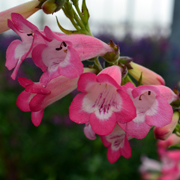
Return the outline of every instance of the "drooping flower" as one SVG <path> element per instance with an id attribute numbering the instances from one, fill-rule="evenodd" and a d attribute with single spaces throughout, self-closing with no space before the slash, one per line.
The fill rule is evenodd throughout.
<path id="1" fill-rule="evenodd" d="M 9 46 L 6 52 L 6 62 L 5 66 L 10 70 L 14 68 L 14 70 L 11 76 L 14 80 L 16 78 L 17 72 L 19 68 L 19 67 L 26 57 L 31 57 L 32 48 L 37 44 L 35 43 L 45 43 L 43 37 L 35 33 L 36 31 L 38 32 L 39 31 L 37 27 L 25 19 L 19 14 L 15 13 L 12 13 L 11 16 L 12 21 L 10 20 L 8 20 L 8 27 L 10 28 L 16 33 L 20 36 L 22 41 L 18 40 L 14 40 Z"/>
<path id="2" fill-rule="evenodd" d="M 121 155 L 125 157 L 126 158 L 130 158 L 131 156 L 131 148 L 128 139 L 131 139 L 131 137 L 126 134 L 124 130 L 123 130 L 117 125 L 116 125 L 113 131 L 108 135 L 104 136 L 100 136 L 103 143 L 105 147 L 108 147 L 107 154 L 107 158 L 110 163 L 114 163 L 115 162 L 119 159 Z"/>
<path id="3" fill-rule="evenodd" d="M 121 122 L 123 123 L 128 122 L 135 118 L 136 115 L 135 108 L 131 99 L 127 93 L 123 91 L 120 86 L 121 80 L 121 69 L 117 66 L 112 66 L 107 68 L 100 72 L 97 76 L 92 73 L 85 73 L 80 76 L 78 83 L 78 90 L 82 92 L 75 97 L 72 102 L 69 109 L 69 115 L 71 120 L 79 124 L 87 123 L 89 122 L 94 132 L 99 135 L 106 135 L 110 134 L 113 130 L 117 122 Z"/>
<path id="4" fill-rule="evenodd" d="M 11 19 L 11 14 L 12 12 L 21 14 L 25 19 L 32 15 L 34 13 L 40 9 L 36 8 L 39 5 L 39 1 L 37 0 L 32 0 L 30 1 L 25 3 L 9 9 L 2 12 L 0 12 L 0 33 L 1 33 L 9 29 L 10 27 L 7 26 L 7 20 L 10 19 Z"/>
<path id="5" fill-rule="evenodd" d="M 83 65 L 81 61 L 89 59 L 98 56 L 103 55 L 108 52 L 113 50 L 113 49 L 103 42 L 93 37 L 86 35 L 68 35 L 58 34 L 53 32 L 47 27 L 45 27 L 44 32 L 46 36 L 50 41 L 46 45 L 44 44 L 40 44 L 36 46 L 33 50 L 32 55 L 34 61 L 37 66 L 41 68 L 44 73 L 40 81 L 46 83 L 50 80 L 60 75 L 66 76 L 66 77 L 70 78 L 74 78 L 82 74 L 83 70 Z"/>
<path id="6" fill-rule="evenodd" d="M 129 73 L 137 80 L 139 80 L 141 76 L 141 72 L 142 74 L 142 84 L 147 85 L 165 85 L 165 81 L 164 80 L 161 76 L 154 72 L 149 69 L 142 66 L 133 62 L 130 63 L 130 64 L 133 69 L 128 70 Z"/>
<path id="7" fill-rule="evenodd" d="M 31 111 L 31 119 L 33 123 L 35 126 L 39 126 L 43 117 L 44 111 L 45 108 L 51 104 L 65 96 L 75 89 L 77 85 L 78 78 L 70 79 L 66 77 L 62 76 L 60 76 L 52 80 L 45 86 L 40 82 L 35 83 L 28 79 L 24 78 L 18 78 L 19 82 L 25 89 L 18 97 L 16 103 L 20 110 L 27 112 Z M 87 68 L 85 68 L 84 72 L 93 72 L 94 70 Z"/>
<path id="8" fill-rule="evenodd" d="M 158 127 L 162 127 L 170 123 L 171 123 L 172 119 L 173 112 L 172 108 L 169 103 L 170 103 L 177 98 L 177 97 L 172 90 L 167 87 L 160 85 L 153 86 L 149 85 L 143 85 L 135 88 L 133 84 L 131 83 L 127 83 L 127 84 L 123 86 L 124 90 L 130 95 L 136 108 L 136 110 L 137 116 L 131 122 L 123 123 L 125 124 L 119 123 L 119 124 L 123 130 L 124 130 L 131 136 L 135 138 L 141 139 L 145 137 L 149 131 L 152 126 Z"/>

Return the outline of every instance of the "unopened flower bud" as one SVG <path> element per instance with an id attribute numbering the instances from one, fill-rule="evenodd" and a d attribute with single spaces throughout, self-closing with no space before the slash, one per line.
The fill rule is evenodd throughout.
<path id="1" fill-rule="evenodd" d="M 142 73 L 142 84 L 147 85 L 165 85 L 165 81 L 164 80 L 161 76 L 154 72 L 149 69 L 142 66 L 133 62 L 130 63 L 130 64 L 132 68 L 128 70 L 129 74 L 133 76 L 137 81 L 140 79 Z"/>
<path id="2" fill-rule="evenodd" d="M 11 19 L 11 13 L 13 12 L 21 14 L 24 18 L 27 18 L 40 9 L 36 8 L 39 4 L 40 2 L 38 0 L 34 0 L 29 2 L 28 2 L 17 6 L 7 10 L 0 12 L 0 33 L 1 33 L 9 29 L 9 27 L 7 25 L 7 19 Z"/>
<path id="3" fill-rule="evenodd" d="M 42 10 L 45 12 L 43 13 L 50 14 L 54 13 L 57 8 L 57 6 L 55 2 L 55 0 L 48 0 L 44 2 L 42 6 Z"/>
<path id="4" fill-rule="evenodd" d="M 64 5 L 66 1 L 67 0 L 39 0 L 41 3 L 39 7 L 39 8 L 43 8 L 41 9 L 45 12 L 43 13 L 50 14 L 51 14 L 60 10 Z"/>

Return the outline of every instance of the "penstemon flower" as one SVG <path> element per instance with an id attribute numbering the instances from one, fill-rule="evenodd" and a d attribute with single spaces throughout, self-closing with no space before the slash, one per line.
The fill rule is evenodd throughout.
<path id="1" fill-rule="evenodd" d="M 12 29 L 15 32 L 21 37 L 22 41 L 18 40 L 14 40 L 9 46 L 6 53 L 6 62 L 5 66 L 10 70 L 14 68 L 14 70 L 11 76 L 15 80 L 19 67 L 26 57 L 31 57 L 31 53 L 33 48 L 37 42 L 40 43 L 45 43 L 44 39 L 35 32 L 38 31 L 39 31 L 37 27 L 25 19 L 19 14 L 15 13 L 12 13 L 11 16 L 12 21 L 10 20 L 8 20 L 8 27 Z"/>
<path id="2" fill-rule="evenodd" d="M 115 162 L 119 159 L 121 155 L 125 157 L 126 158 L 130 158 L 131 154 L 131 148 L 128 140 L 132 138 L 123 130 L 117 125 L 116 125 L 113 131 L 108 135 L 104 136 L 100 136 L 103 143 L 105 147 L 108 147 L 107 154 L 107 158 L 110 163 L 114 163 Z"/>
<path id="3" fill-rule="evenodd" d="M 143 85 L 135 88 L 133 84 L 131 83 L 127 83 L 127 84 L 123 86 L 124 90 L 129 94 L 132 99 L 136 109 L 137 116 L 131 121 L 123 124 L 119 123 L 122 129 L 123 129 L 131 136 L 135 138 L 141 139 L 145 137 L 149 131 L 152 126 L 161 127 L 162 127 L 168 124 L 172 121 L 173 112 L 172 107 L 168 104 L 177 99 L 177 96 L 168 88 L 164 86 L 158 85 L 155 86 L 151 85 Z"/>
<path id="4" fill-rule="evenodd" d="M 168 151 L 167 146 L 158 146 L 158 153 L 160 160 L 160 162 L 153 159 L 150 159 L 146 157 L 144 157 L 140 160 L 142 160 L 142 164 L 139 169 L 140 172 L 143 180 L 147 180 L 151 179 L 158 180 L 178 180 L 180 177 L 180 150 L 169 150 Z M 168 139 L 164 141 L 164 144 L 168 144 L 169 138 Z M 159 142 L 162 142 L 160 139 L 158 142 L 159 145 Z M 170 138 L 171 140 L 171 137 Z"/>
<path id="5" fill-rule="evenodd" d="M 77 85 L 78 78 L 70 79 L 66 77 L 62 76 L 60 76 L 52 80 L 45 86 L 40 82 L 35 83 L 28 79 L 22 77 L 18 78 L 19 82 L 25 89 L 18 97 L 16 103 L 20 110 L 27 112 L 31 111 L 31 119 L 33 123 L 35 126 L 39 126 L 43 117 L 44 111 L 45 108 L 56 101 L 57 101 L 71 92 L 75 89 L 76 89 Z M 85 67 L 84 72 L 93 72 L 93 70 L 91 69 L 86 68 Z"/>
<path id="6" fill-rule="evenodd" d="M 113 51 L 113 49 L 103 42 L 97 39 L 87 35 L 68 35 L 58 34 L 53 32 L 47 27 L 45 27 L 44 32 L 49 41 L 47 44 L 40 44 L 36 46 L 33 50 L 32 55 L 32 57 L 36 65 L 37 66 L 41 68 L 44 73 L 42 77 L 41 78 L 41 82 L 44 82 L 45 84 L 52 79 L 61 75 L 70 78 L 74 78 L 79 76 L 83 71 L 83 65 L 81 61 L 89 59 L 98 56 L 103 55 L 108 52 Z"/>
<path id="7" fill-rule="evenodd" d="M 135 108 L 131 99 L 127 93 L 123 91 L 120 86 L 121 80 L 121 69 L 117 66 L 112 66 L 105 69 L 99 74 L 97 76 L 91 73 L 86 73 L 81 75 L 78 82 L 78 90 L 82 92 L 76 96 L 70 106 L 69 111 L 69 115 L 71 120 L 79 124 L 87 123 L 89 122 L 94 132 L 99 135 L 106 135 L 110 134 L 113 130 L 117 122 L 125 123 L 131 121 L 136 115 Z"/>

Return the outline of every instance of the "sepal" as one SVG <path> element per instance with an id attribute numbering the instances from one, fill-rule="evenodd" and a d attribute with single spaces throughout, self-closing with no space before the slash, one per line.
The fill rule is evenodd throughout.
<path id="1" fill-rule="evenodd" d="M 118 61 L 120 54 L 119 45 L 117 44 L 116 46 L 115 43 L 112 41 L 110 41 L 109 46 L 114 49 L 114 51 L 106 53 L 103 57 L 107 62 L 112 63 L 116 63 Z"/>

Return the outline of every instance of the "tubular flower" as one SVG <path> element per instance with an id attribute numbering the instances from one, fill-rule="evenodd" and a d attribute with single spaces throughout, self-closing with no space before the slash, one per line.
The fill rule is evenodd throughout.
<path id="1" fill-rule="evenodd" d="M 72 102 L 69 109 L 69 115 L 71 120 L 79 124 L 87 123 L 89 122 L 94 132 L 99 135 L 106 135 L 110 134 L 113 130 L 117 122 L 121 122 L 123 123 L 131 121 L 136 115 L 135 108 L 131 99 L 127 93 L 123 91 L 120 86 L 121 80 L 121 69 L 117 66 L 112 66 L 107 68 L 100 72 L 97 76 L 92 73 L 85 73 L 80 76 L 78 83 L 78 90 L 82 92 L 75 97 Z"/>
<path id="2" fill-rule="evenodd" d="M 35 34 L 36 31 L 39 31 L 37 27 L 25 19 L 19 14 L 15 13 L 12 13 L 11 15 L 12 21 L 10 20 L 8 20 L 8 27 L 12 29 L 15 32 L 21 37 L 22 41 L 18 40 L 14 40 L 9 46 L 6 53 L 6 62 L 5 66 L 10 70 L 14 68 L 14 70 L 11 76 L 14 80 L 16 78 L 17 72 L 19 68 L 19 67 L 26 57 L 31 57 L 31 53 L 33 46 L 35 46 L 36 43 L 45 43 L 45 42 L 41 35 L 40 37 L 38 34 Z"/>
<path id="3" fill-rule="evenodd" d="M 33 123 L 35 126 L 39 126 L 41 122 L 44 113 L 44 109 L 51 104 L 65 96 L 75 89 L 77 85 L 78 78 L 70 79 L 66 77 L 60 76 L 59 76 L 48 83 L 46 87 L 40 82 L 35 83 L 28 79 L 22 77 L 18 78 L 19 82 L 25 89 L 18 97 L 16 103 L 20 110 L 27 112 L 31 111 L 31 119 Z M 84 72 L 91 72 L 94 70 L 86 68 Z"/>
<path id="4" fill-rule="evenodd" d="M 177 98 L 177 97 L 172 90 L 167 87 L 159 85 L 153 86 L 147 85 L 143 85 L 135 88 L 133 84 L 131 83 L 127 83 L 127 84 L 123 86 L 124 90 L 129 93 L 131 97 L 136 108 L 136 110 L 137 116 L 131 122 L 123 123 L 125 124 L 119 123 L 119 124 L 123 130 L 124 130 L 131 136 L 135 138 L 141 139 L 145 137 L 149 131 L 151 127 L 151 126 L 162 127 L 170 123 L 171 123 L 172 119 L 173 112 L 172 107 L 168 104 L 171 102 Z"/>
<path id="5" fill-rule="evenodd" d="M 179 118 L 179 114 L 180 113 L 177 112 L 173 113 L 173 115 L 172 122 L 169 124 L 165 126 L 160 128 L 161 127 L 155 127 L 153 130 L 154 134 L 156 139 L 166 140 L 172 133 L 178 122 Z"/>
<path id="6" fill-rule="evenodd" d="M 0 12 L 0 33 L 1 33 L 9 29 L 10 27 L 7 26 L 7 20 L 10 19 L 11 19 L 11 14 L 12 12 L 21 14 L 25 19 L 32 15 L 34 13 L 40 9 L 36 8 L 39 4 L 39 1 L 37 0 L 32 0 L 32 1 L 19 5 L 10 9 L 6 10 L 2 12 Z"/>
<path id="7" fill-rule="evenodd" d="M 49 41 L 51 41 L 46 44 L 40 44 L 36 46 L 33 50 L 32 55 L 32 57 L 36 65 L 41 68 L 44 73 L 40 81 L 46 83 L 50 80 L 60 75 L 62 75 L 69 78 L 74 78 L 79 76 L 83 71 L 83 65 L 81 61 L 89 59 L 98 56 L 103 55 L 109 51 L 112 51 L 113 49 L 103 42 L 97 39 L 87 35 L 68 35 L 58 34 L 53 32 L 47 27 L 45 27 L 44 32 Z"/>
<path id="8" fill-rule="evenodd" d="M 128 70 L 129 73 L 137 80 L 139 80 L 141 76 L 141 72 L 142 74 L 142 84 L 147 85 L 165 85 L 165 81 L 164 80 L 161 76 L 154 72 L 149 69 L 142 66 L 133 62 L 130 63 L 130 64 L 133 69 Z"/>
<path id="9" fill-rule="evenodd" d="M 126 134 L 124 130 L 123 130 L 117 125 L 116 125 L 113 131 L 108 135 L 104 136 L 100 136 L 103 144 L 104 144 L 105 147 L 108 147 L 107 154 L 107 158 L 110 163 L 114 163 L 115 162 L 119 159 L 121 155 L 125 157 L 126 158 L 130 158 L 131 156 L 131 148 L 128 139 L 132 138 Z"/>

